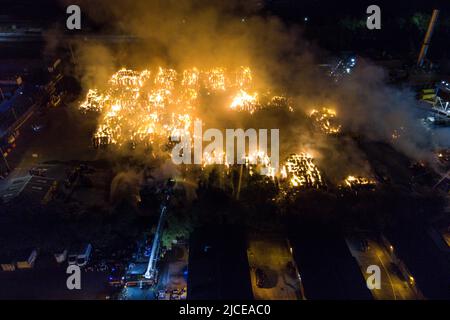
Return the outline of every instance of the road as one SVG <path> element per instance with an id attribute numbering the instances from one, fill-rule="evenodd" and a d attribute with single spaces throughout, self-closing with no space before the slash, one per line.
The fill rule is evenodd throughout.
<path id="1" fill-rule="evenodd" d="M 352 254 L 358 262 L 362 273 L 366 280 L 371 274 L 366 272 L 368 267 L 371 265 L 379 266 L 381 271 L 381 289 L 375 289 L 370 291 L 376 300 L 416 300 L 422 298 L 416 294 L 411 285 L 409 279 L 406 279 L 392 258 L 388 251 L 393 249 L 388 249 L 383 246 L 381 242 L 374 238 L 365 237 L 368 244 L 368 248 L 365 252 L 361 248 L 361 237 L 351 239 L 347 239 L 347 243 Z"/>
<path id="2" fill-rule="evenodd" d="M 302 292 L 300 280 L 295 273 L 290 272 L 287 266 L 290 263 L 295 265 L 285 239 L 276 237 L 264 236 L 265 237 L 252 235 L 249 240 L 247 252 L 251 275 L 252 288 L 255 300 L 297 300 L 302 298 Z M 255 271 L 257 268 L 262 269 L 267 276 L 267 287 L 261 288 L 256 285 L 256 280 Z"/>

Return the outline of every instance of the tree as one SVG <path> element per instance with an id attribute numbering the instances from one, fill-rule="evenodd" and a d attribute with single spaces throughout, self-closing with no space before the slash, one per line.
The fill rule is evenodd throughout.
<path id="1" fill-rule="evenodd" d="M 180 215 L 172 214 L 169 212 L 167 217 L 166 226 L 162 234 L 161 240 L 162 246 L 171 251 L 174 241 L 183 239 L 187 239 L 193 228 L 189 216 L 185 215 Z"/>
<path id="2" fill-rule="evenodd" d="M 411 18 L 411 22 L 413 26 L 414 26 L 422 33 L 424 33 L 426 30 L 428 26 L 430 19 L 431 16 L 428 14 L 423 13 L 419 12 L 416 12 Z"/>

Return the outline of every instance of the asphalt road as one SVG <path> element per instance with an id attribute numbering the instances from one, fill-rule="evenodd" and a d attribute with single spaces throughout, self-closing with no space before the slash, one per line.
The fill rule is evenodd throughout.
<path id="1" fill-rule="evenodd" d="M 247 253 L 250 267 L 252 287 L 255 300 L 297 300 L 301 298 L 301 284 L 298 278 L 289 273 L 287 266 L 289 262 L 293 264 L 294 262 L 288 248 L 285 240 L 281 238 L 266 236 L 250 236 Z M 262 269 L 267 277 L 266 284 L 268 285 L 261 288 L 256 285 L 256 278 L 255 271 L 257 268 Z"/>
<path id="2" fill-rule="evenodd" d="M 377 300 L 416 300 L 422 298 L 415 293 L 408 280 L 403 275 L 398 267 L 390 256 L 388 250 L 376 240 L 372 239 L 368 239 L 368 248 L 366 251 L 362 251 L 359 244 L 359 240 L 347 240 L 347 242 L 352 254 L 357 260 L 363 275 L 366 280 L 371 274 L 367 273 L 367 268 L 371 265 L 375 265 L 380 267 L 381 275 L 381 288 L 371 290 L 373 297 Z"/>

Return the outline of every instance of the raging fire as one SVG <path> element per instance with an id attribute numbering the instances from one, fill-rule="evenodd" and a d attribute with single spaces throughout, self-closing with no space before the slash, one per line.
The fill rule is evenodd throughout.
<path id="1" fill-rule="evenodd" d="M 240 111 L 252 114 L 261 107 L 258 98 L 258 93 L 248 93 L 253 85 L 253 76 L 250 68 L 242 66 L 235 71 L 229 73 L 225 68 L 217 67 L 204 71 L 200 70 L 195 67 L 178 72 L 174 69 L 159 67 L 154 71 L 144 70 L 140 72 L 123 68 L 111 76 L 107 90 L 89 89 L 85 99 L 79 106 L 82 111 L 92 111 L 100 113 L 100 120 L 93 137 L 95 147 L 112 144 L 122 146 L 128 143 L 139 143 L 162 144 L 167 143 L 170 136 L 177 136 L 186 131 L 192 132 L 192 126 L 199 103 L 199 98 L 204 90 L 208 96 L 217 92 L 223 92 L 230 96 L 229 110 Z M 274 104 L 284 101 L 282 96 L 273 96 L 270 101 Z"/>
<path id="2" fill-rule="evenodd" d="M 90 89 L 79 107 L 84 112 L 90 111 L 99 112 L 99 122 L 93 137 L 94 147 L 109 145 L 123 146 L 130 143 L 135 144 L 139 143 L 163 146 L 169 142 L 170 137 L 178 137 L 188 132 L 192 136 L 194 120 L 199 119 L 200 96 L 204 93 L 208 95 L 221 92 L 230 96 L 229 110 L 251 114 L 265 107 L 272 108 L 288 107 L 289 112 L 293 111 L 292 102 L 284 96 L 264 94 L 265 103 L 260 102 L 258 93 L 253 90 L 253 77 L 249 67 L 241 67 L 233 72 L 227 72 L 225 68 L 219 67 L 204 71 L 195 68 L 187 69 L 179 73 L 173 69 L 159 67 L 156 71 L 144 70 L 140 72 L 126 69 L 121 69 L 114 74 L 109 81 L 109 87 L 105 90 Z M 306 153 L 290 155 L 279 173 L 270 162 L 270 157 L 263 152 L 257 151 L 245 156 L 244 163 L 252 173 L 256 169 L 260 174 L 289 181 L 290 187 L 302 187 L 319 188 L 325 185 L 320 172 L 314 163 L 311 155 Z M 329 133 L 339 132 L 339 128 L 331 124 L 335 114 L 332 110 L 323 108 L 322 112 L 314 111 L 310 116 Z M 227 166 L 225 154 L 213 154 L 203 153 L 203 165 L 221 164 Z"/>
<path id="3" fill-rule="evenodd" d="M 351 188 L 364 186 L 371 187 L 375 186 L 376 185 L 376 181 L 373 179 L 360 176 L 354 176 L 350 175 L 346 177 L 344 181 L 344 185 Z"/>
<path id="4" fill-rule="evenodd" d="M 319 170 L 313 161 L 313 157 L 307 153 L 302 153 L 298 154 L 293 154 L 288 157 L 284 166 L 281 172 L 283 177 L 288 179 L 292 187 L 301 187 L 320 188 L 325 186 L 323 179 Z"/>
<path id="5" fill-rule="evenodd" d="M 336 111 L 332 109 L 327 108 L 323 108 L 320 110 L 315 110 L 317 109 L 312 110 L 310 114 L 310 118 L 313 119 L 318 128 L 323 132 L 327 134 L 338 134 L 341 129 L 341 125 L 336 123 Z"/>

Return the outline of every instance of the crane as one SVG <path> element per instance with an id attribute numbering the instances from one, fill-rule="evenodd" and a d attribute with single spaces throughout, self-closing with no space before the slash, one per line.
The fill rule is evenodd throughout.
<path id="1" fill-rule="evenodd" d="M 147 269 L 144 275 L 145 278 L 156 282 L 157 274 L 156 264 L 158 259 L 158 255 L 160 247 L 160 241 L 164 226 L 165 219 L 167 212 L 167 207 L 169 203 L 172 192 L 172 189 L 174 185 L 174 180 L 169 179 L 166 185 L 165 192 L 165 197 L 160 207 L 160 214 L 158 223 L 157 227 L 152 244 L 152 246 L 147 268 Z"/>

